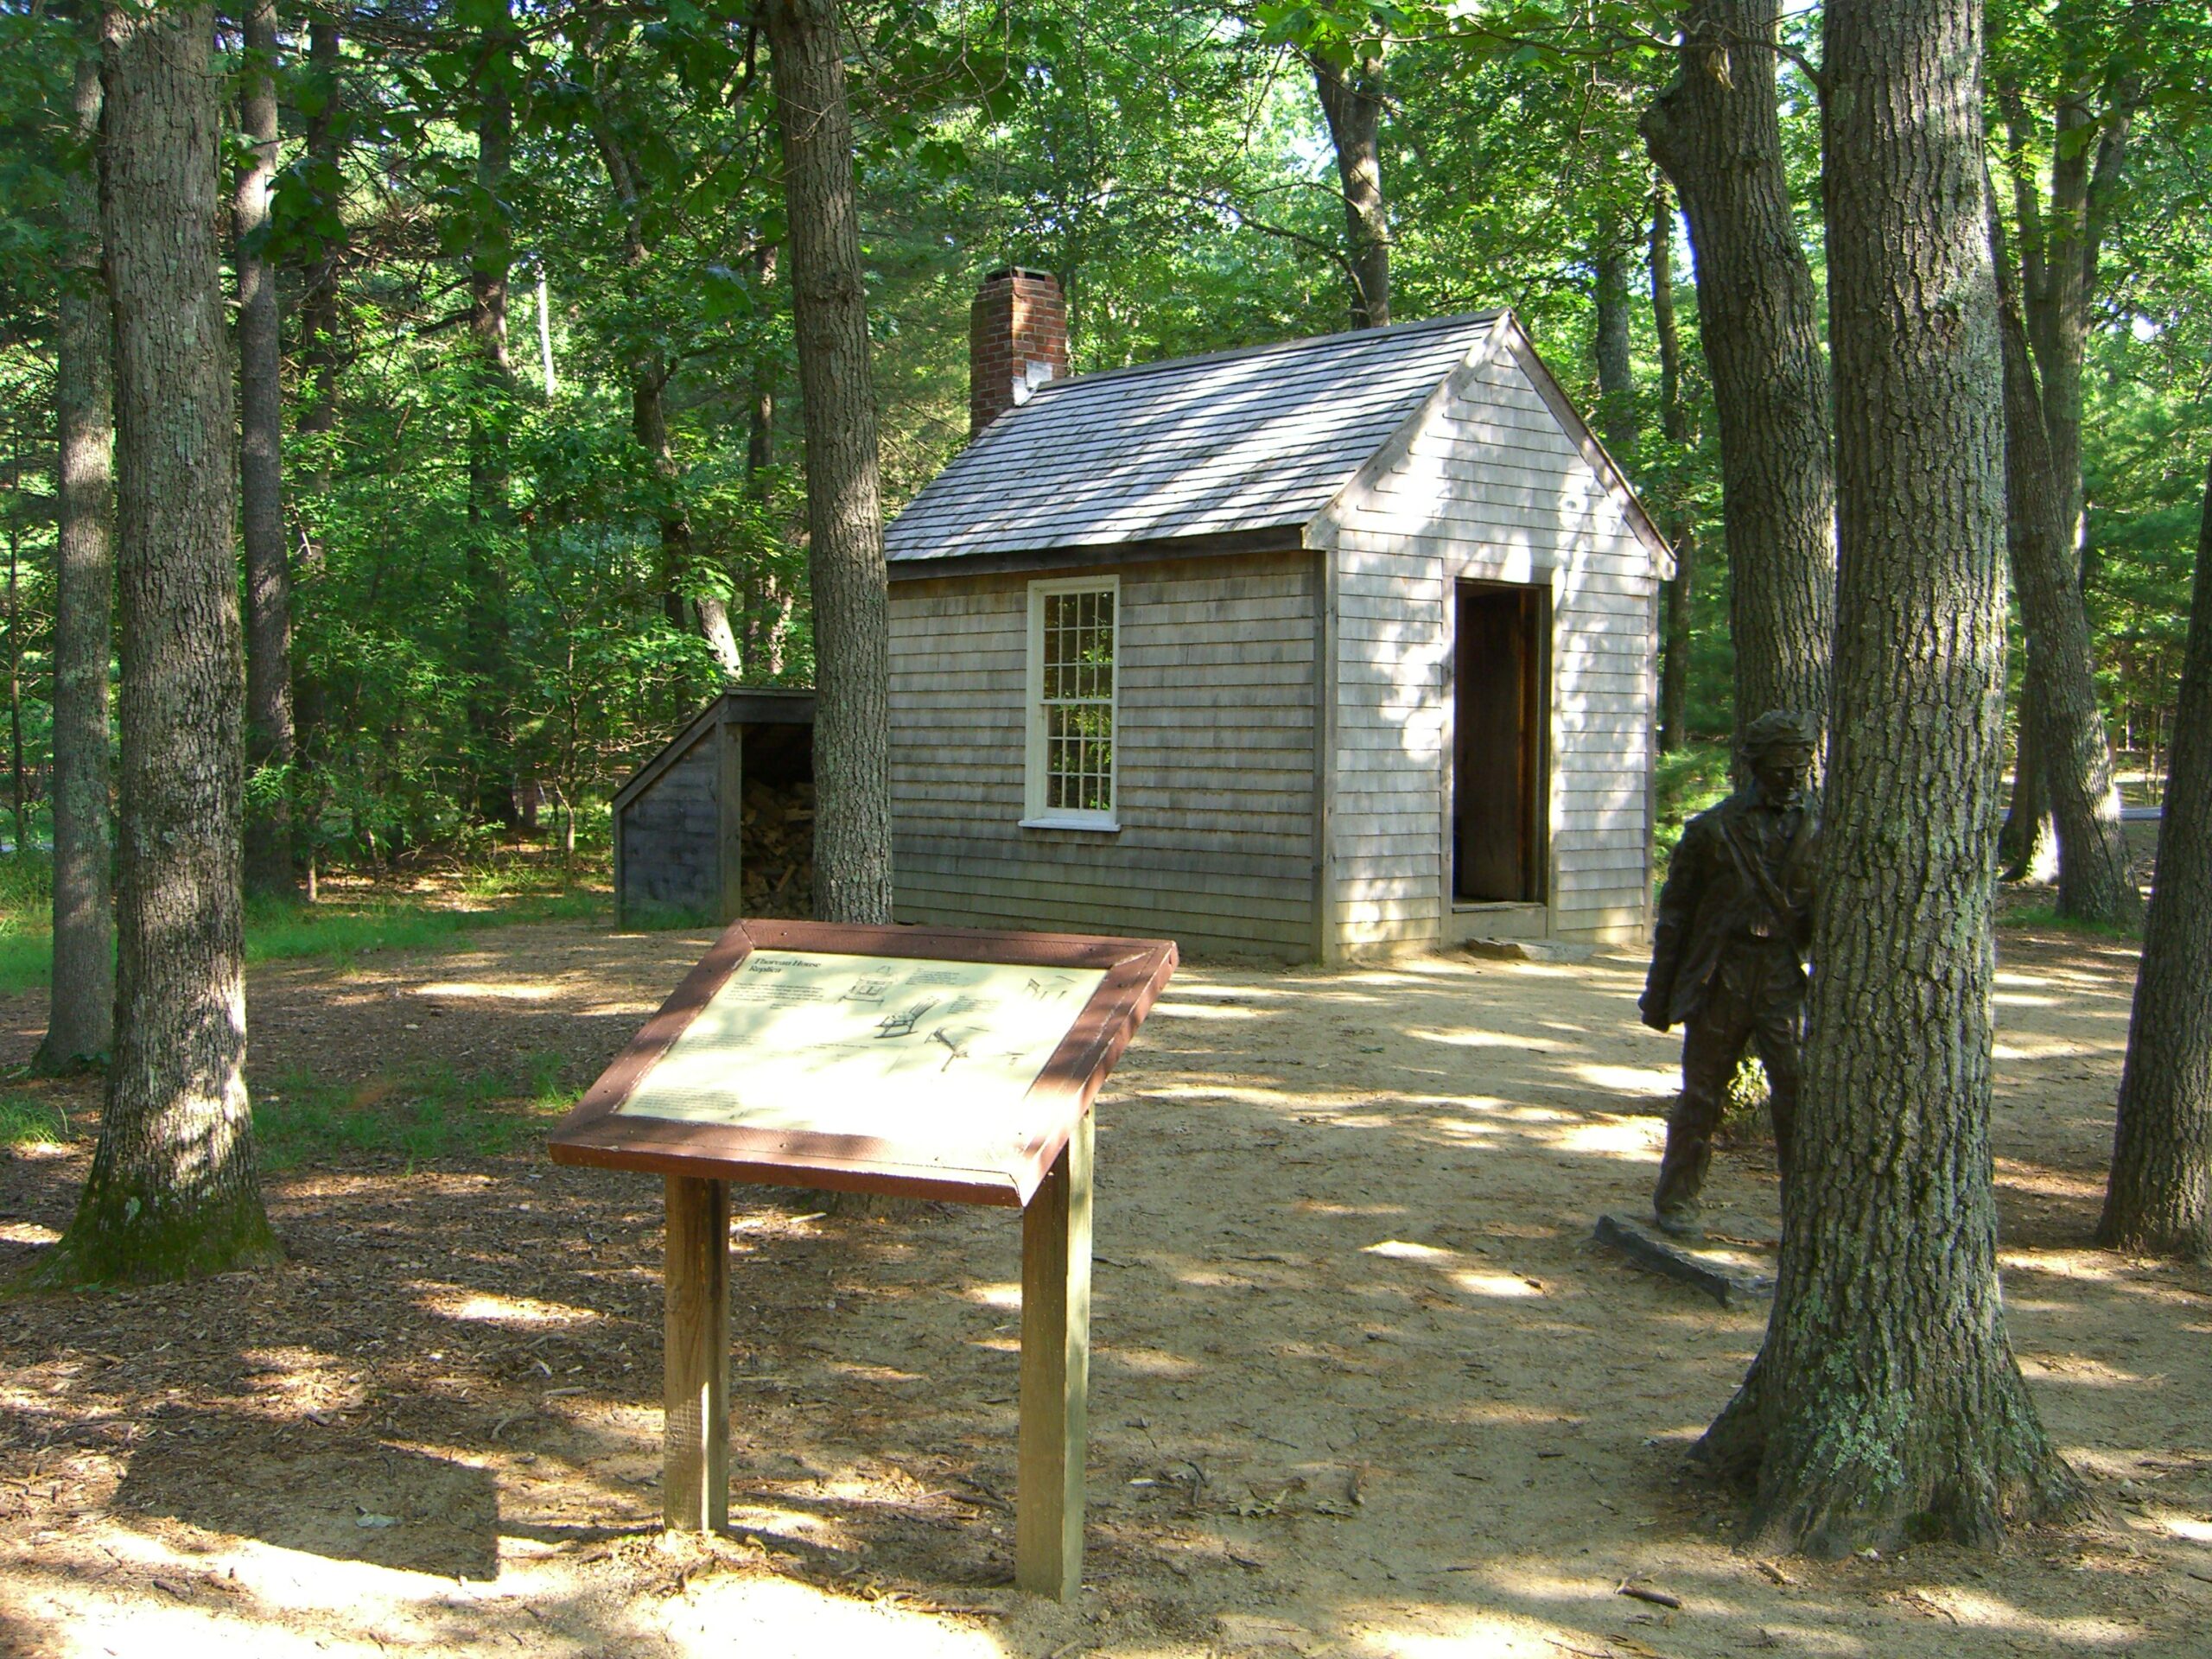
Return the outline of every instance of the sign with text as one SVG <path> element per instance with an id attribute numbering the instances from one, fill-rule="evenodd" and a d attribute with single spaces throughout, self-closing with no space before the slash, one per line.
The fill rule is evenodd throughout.
<path id="1" fill-rule="evenodd" d="M 1175 967 L 1175 946 L 1165 941 L 742 920 L 728 931 L 553 1135 L 550 1151 L 562 1162 L 1014 1205 L 1025 1204 Z"/>

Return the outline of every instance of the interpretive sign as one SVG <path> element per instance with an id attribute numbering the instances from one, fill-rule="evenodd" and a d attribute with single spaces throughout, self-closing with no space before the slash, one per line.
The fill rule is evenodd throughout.
<path id="1" fill-rule="evenodd" d="M 1079 1584 L 1089 1305 L 1093 1096 L 1175 969 L 1177 948 L 1167 941 L 755 920 L 733 924 L 558 1128 L 550 1141 L 555 1161 L 658 1173 L 667 1177 L 664 1508 L 671 1529 L 709 1529 L 727 1522 L 728 1182 L 767 1182 L 1022 1207 L 1024 1280 L 1015 1580 L 1023 1589 L 1064 1598 Z"/>

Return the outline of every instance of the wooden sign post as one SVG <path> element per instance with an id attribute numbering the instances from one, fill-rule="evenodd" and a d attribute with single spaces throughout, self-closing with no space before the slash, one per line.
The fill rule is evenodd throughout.
<path id="1" fill-rule="evenodd" d="M 1092 1100 L 1177 965 L 1175 945 L 1163 941 L 753 920 L 733 925 L 551 1135 L 555 1161 L 659 1173 L 666 1179 L 664 1521 L 670 1530 L 719 1530 L 728 1521 L 728 1185 L 736 1180 L 1020 1207 L 1023 1211 L 1023 1282 L 1015 1566 L 1018 1588 L 1064 1600 L 1080 1586 L 1091 1246 Z"/>

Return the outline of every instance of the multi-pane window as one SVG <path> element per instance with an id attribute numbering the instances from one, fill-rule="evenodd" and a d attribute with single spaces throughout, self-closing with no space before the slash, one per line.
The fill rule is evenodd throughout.
<path id="1" fill-rule="evenodd" d="M 1036 583 L 1031 592 L 1032 723 L 1028 811 L 1030 817 L 1101 827 L 1112 825 L 1115 809 L 1115 702 L 1117 585 L 1109 582 Z"/>

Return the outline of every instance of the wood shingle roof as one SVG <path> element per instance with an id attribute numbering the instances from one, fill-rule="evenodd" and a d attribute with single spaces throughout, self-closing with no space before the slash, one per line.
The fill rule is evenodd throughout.
<path id="1" fill-rule="evenodd" d="M 1485 343 L 1502 313 L 1465 315 L 1264 346 L 1049 382 L 992 425 L 941 473 L 886 530 L 887 556 L 900 563 L 1227 534 L 1307 524 L 1420 408 L 1449 372 Z"/>

